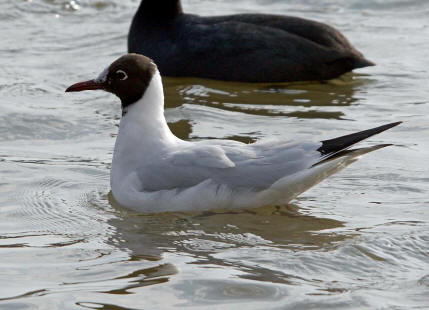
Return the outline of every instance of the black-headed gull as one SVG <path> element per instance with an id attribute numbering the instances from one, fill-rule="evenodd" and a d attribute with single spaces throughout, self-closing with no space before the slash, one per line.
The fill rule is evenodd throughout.
<path id="1" fill-rule="evenodd" d="M 249 208 L 286 203 L 314 185 L 353 162 L 361 155 L 389 145 L 385 144 L 357 149 L 349 149 L 353 144 L 397 125 L 401 122 L 389 124 L 368 130 L 321 142 L 283 141 L 257 142 L 251 145 L 229 140 L 212 140 L 192 142 L 182 140 L 173 135 L 168 126 L 164 114 L 164 98 L 162 81 L 156 65 L 147 57 L 135 54 L 127 54 L 115 61 L 95 79 L 75 84 L 68 88 L 66 92 L 100 89 L 113 93 L 120 98 L 122 106 L 122 114 L 112 162 L 110 182 L 113 195 L 117 202 L 126 207 L 143 212 L 186 211 L 214 209 L 228 209 Z"/>
<path id="2" fill-rule="evenodd" d="M 374 65 L 362 56 L 339 31 L 328 25 L 318 22 L 297 17 L 262 14 L 242 14 L 222 16 L 201 16 L 183 13 L 180 0 L 142 0 L 132 22 L 128 37 L 128 51 L 146 55 L 154 59 L 163 74 L 169 76 L 190 76 L 224 80 L 255 82 L 278 82 L 331 79 L 354 69 Z"/>

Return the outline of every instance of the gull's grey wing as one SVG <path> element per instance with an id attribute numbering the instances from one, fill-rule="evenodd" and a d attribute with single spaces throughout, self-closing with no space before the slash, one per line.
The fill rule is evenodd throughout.
<path id="1" fill-rule="evenodd" d="M 218 145 L 198 143 L 181 151 L 174 152 L 155 165 L 141 167 L 138 171 L 144 190 L 152 191 L 163 189 L 185 188 L 193 186 L 210 179 L 216 183 L 226 185 L 232 190 L 243 188 L 257 190 L 265 189 L 281 178 L 310 167 L 320 159 L 321 154 L 315 150 L 322 145 L 319 143 L 287 143 L 273 142 L 257 143 L 248 145 L 242 144 L 233 144 L 218 139 Z"/>
<path id="2" fill-rule="evenodd" d="M 319 181 L 330 174 L 320 169 L 321 165 L 333 159 L 343 157 L 350 160 L 342 163 L 338 162 L 341 167 L 328 167 L 331 174 L 353 161 L 362 154 L 387 146 L 387 144 L 352 150 L 347 149 L 356 143 L 400 124 L 397 122 L 356 133 L 320 142 L 308 142 L 304 143 L 279 141 L 261 142 L 250 144 L 224 140 L 211 140 L 192 143 L 186 142 L 184 146 L 161 160 L 155 165 L 141 167 L 138 171 L 144 190 L 179 189 L 191 187 L 207 180 L 212 180 L 215 184 L 226 185 L 232 190 L 243 189 L 257 191 L 267 189 L 277 181 L 286 177 L 298 175 L 305 170 L 317 170 Z"/>
<path id="3" fill-rule="evenodd" d="M 219 171 L 211 178 L 217 182 L 226 182 L 231 189 L 244 188 L 258 190 L 268 189 L 274 183 L 283 177 L 290 176 L 298 172 L 311 167 L 316 162 L 320 159 L 321 155 L 317 150 L 321 143 L 315 143 L 311 142 L 307 143 L 285 142 L 274 141 L 272 142 L 260 142 L 248 146 L 252 151 L 253 157 L 243 158 L 241 154 L 235 154 L 233 149 L 230 151 L 228 147 L 224 147 L 226 153 L 229 157 L 236 165 L 235 170 Z"/>
<path id="4" fill-rule="evenodd" d="M 137 172 L 140 179 L 145 190 L 154 190 L 180 188 L 185 188 L 193 186 L 205 180 L 210 179 L 220 171 L 225 170 L 234 170 L 236 164 L 230 159 L 222 145 L 217 145 L 212 143 L 198 143 L 186 143 L 179 149 L 158 160 L 156 165 L 144 166 L 140 167 Z M 239 148 L 235 147 L 233 153 L 239 153 L 242 155 L 234 157 L 246 158 L 246 148 Z M 221 144 L 223 140 L 217 140 Z M 230 144 L 227 140 L 224 144 Z"/>

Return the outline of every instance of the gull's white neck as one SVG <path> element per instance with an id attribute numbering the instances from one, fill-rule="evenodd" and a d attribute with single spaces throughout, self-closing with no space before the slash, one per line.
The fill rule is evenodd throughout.
<path id="1" fill-rule="evenodd" d="M 138 101 L 124 108 L 122 119 L 121 119 L 113 157 L 111 177 L 122 175 L 127 173 L 145 164 L 149 163 L 160 156 L 167 151 L 177 143 L 179 139 L 173 135 L 168 126 L 164 114 L 164 98 L 162 82 L 158 70 L 154 75 L 142 98 Z"/>
<path id="2" fill-rule="evenodd" d="M 124 108 L 123 112 L 123 116 L 120 123 L 120 131 L 127 131 L 132 128 L 139 131 L 141 136 L 144 132 L 144 137 L 147 140 L 162 140 L 174 137 L 169 128 L 165 119 L 164 112 L 164 97 L 161 77 L 158 70 L 153 76 L 142 98 L 138 101 Z"/>

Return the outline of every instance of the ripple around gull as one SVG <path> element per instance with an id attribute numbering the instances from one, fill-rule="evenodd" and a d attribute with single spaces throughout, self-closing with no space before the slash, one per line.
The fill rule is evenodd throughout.
<path id="1" fill-rule="evenodd" d="M 19 225 L 15 225 L 13 232 L 5 235 L 7 237 L 22 237 L 25 244 L 32 241 L 26 236 L 34 236 L 33 241 L 40 247 L 40 240 L 37 236 L 45 236 L 47 246 L 51 244 L 70 244 L 77 240 L 82 240 L 89 237 L 94 238 L 101 233 L 105 233 L 104 228 L 105 215 L 99 214 L 98 209 L 88 208 L 90 201 L 100 206 L 106 203 L 94 196 L 100 187 L 100 180 L 106 181 L 106 174 L 95 168 L 86 168 L 82 171 L 76 170 L 76 166 L 68 170 L 67 176 L 64 175 L 63 165 L 50 166 L 37 164 L 11 164 L 19 167 L 23 177 L 27 173 L 37 174 L 38 169 L 43 168 L 41 175 L 52 175 L 48 177 L 33 178 L 30 182 L 17 179 L 17 188 L 10 188 L 10 192 L 3 208 L 3 215 L 13 221 L 19 218 Z M 93 184 L 81 182 L 83 174 L 81 172 L 95 171 L 87 176 L 85 180 L 89 181 L 89 177 L 93 178 Z M 15 243 L 20 243 L 19 238 L 15 238 Z M 49 239 L 48 235 L 57 236 Z M 1 222 L 3 227 L 7 222 Z"/>

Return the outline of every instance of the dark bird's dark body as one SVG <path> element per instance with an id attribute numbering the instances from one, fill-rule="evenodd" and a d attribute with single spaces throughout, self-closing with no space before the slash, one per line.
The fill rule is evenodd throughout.
<path id="1" fill-rule="evenodd" d="M 168 76 L 183 76 L 249 82 L 279 82 L 313 80 L 324 80 L 334 78 L 354 69 L 372 65 L 373 63 L 365 59 L 360 52 L 356 50 L 340 32 L 326 24 L 295 17 L 261 14 L 244 14 L 223 16 L 205 17 L 183 13 L 179 0 L 143 0 L 133 20 L 128 37 L 128 51 L 146 55 L 156 62 L 162 74 Z"/>

